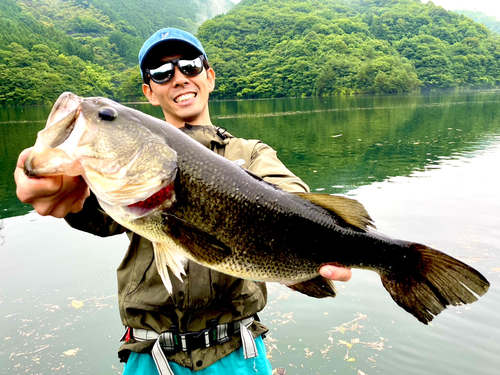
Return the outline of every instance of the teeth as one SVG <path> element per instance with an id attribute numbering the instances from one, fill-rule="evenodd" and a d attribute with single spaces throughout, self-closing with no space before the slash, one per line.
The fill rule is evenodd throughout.
<path id="1" fill-rule="evenodd" d="M 181 102 L 189 100 L 195 97 L 195 94 L 193 93 L 188 93 L 190 94 L 185 94 L 181 95 L 174 99 L 175 102 L 177 103 L 181 103 Z"/>

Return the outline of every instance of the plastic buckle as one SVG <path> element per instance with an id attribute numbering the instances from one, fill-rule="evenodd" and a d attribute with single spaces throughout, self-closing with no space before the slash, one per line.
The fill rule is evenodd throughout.
<path id="1" fill-rule="evenodd" d="M 223 141 L 227 138 L 228 138 L 225 134 L 227 131 L 227 129 L 222 127 L 217 127 L 216 133 Z"/>
<path id="2" fill-rule="evenodd" d="M 189 352 L 195 349 L 205 348 L 211 346 L 210 335 L 210 329 L 206 329 L 201 331 L 195 332 L 189 332 L 180 335 L 182 340 L 185 342 L 185 349 L 183 346 L 182 350 Z"/>
<path id="3" fill-rule="evenodd" d="M 180 336 L 179 331 L 176 325 L 171 325 L 169 332 L 171 333 L 172 337 L 172 342 L 168 343 L 163 340 L 161 335 L 160 337 L 160 341 L 161 339 L 160 345 L 164 351 L 168 354 L 172 354 L 177 352 L 181 350 Z"/>

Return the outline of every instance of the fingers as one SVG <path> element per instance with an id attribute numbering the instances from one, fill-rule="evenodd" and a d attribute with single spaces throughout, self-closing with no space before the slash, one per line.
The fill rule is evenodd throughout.
<path id="1" fill-rule="evenodd" d="M 56 193 L 43 198 L 36 201 L 33 206 L 37 212 L 43 215 L 49 215 L 58 218 L 63 218 L 69 213 L 76 213 L 82 210 L 86 198 L 90 195 L 90 191 L 84 180 L 80 177 L 58 176 L 61 179 L 60 188 Z"/>
<path id="2" fill-rule="evenodd" d="M 321 276 L 334 281 L 344 281 L 342 282 L 348 281 L 351 279 L 352 273 L 350 269 L 328 265 L 320 268 L 320 272 Z"/>
<path id="3" fill-rule="evenodd" d="M 24 162 L 32 149 L 27 149 L 20 153 L 14 174 L 14 178 L 17 186 L 16 191 L 17 196 L 22 202 L 31 204 L 38 213 L 43 216 L 50 215 L 59 218 L 65 217 L 69 213 L 75 213 L 80 211 L 83 207 L 85 199 L 91 194 L 85 182 L 80 176 L 72 177 L 63 175 L 39 178 L 31 178 L 25 175 L 24 170 Z"/>

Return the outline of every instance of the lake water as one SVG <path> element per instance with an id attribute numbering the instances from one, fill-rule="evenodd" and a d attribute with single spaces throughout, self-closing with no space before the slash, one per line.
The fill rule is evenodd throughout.
<path id="1" fill-rule="evenodd" d="M 338 298 L 318 301 L 292 292 L 280 285 L 270 284 L 269 304 L 260 316 L 271 329 L 266 341 L 273 366 L 286 368 L 288 374 L 380 374 L 387 375 L 500 374 L 500 192 L 500 92 L 470 92 L 425 95 L 212 102 L 211 109 L 214 123 L 241 137 L 261 139 L 274 147 L 287 166 L 308 183 L 313 191 L 344 194 L 357 199 L 364 204 L 381 232 L 396 237 L 426 243 L 460 259 L 482 272 L 491 282 L 490 291 L 475 304 L 447 309 L 428 326 L 423 325 L 396 305 L 382 286 L 378 276 L 371 272 L 354 270 L 351 282 L 338 284 L 340 291 Z M 36 132 L 44 126 L 50 107 L 0 108 L 0 254 L 0 368 L 4 374 L 118 374 L 124 369 L 115 356 L 122 330 L 117 306 L 115 271 L 124 253 L 127 241 L 125 237 L 101 239 L 71 229 L 61 220 L 40 217 L 16 199 L 12 174 L 19 151 L 34 144 Z M 161 118 L 160 110 L 146 104 L 133 106 Z"/>

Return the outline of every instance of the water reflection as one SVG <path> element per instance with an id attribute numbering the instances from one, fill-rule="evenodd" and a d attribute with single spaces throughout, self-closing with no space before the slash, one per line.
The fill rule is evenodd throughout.
<path id="1" fill-rule="evenodd" d="M 406 176 L 417 170 L 423 170 L 429 166 L 437 166 L 443 158 L 451 158 L 474 152 L 490 142 L 492 135 L 499 133 L 500 123 L 499 94 L 484 95 L 442 96 L 374 97 L 313 99 L 293 101 L 289 99 L 278 101 L 235 102 L 220 104 L 228 115 L 220 116 L 215 122 L 235 134 L 247 138 L 259 138 L 276 148 L 281 159 L 295 172 L 307 181 L 313 189 L 322 188 L 328 193 L 344 192 L 353 187 L 368 184 L 394 176 Z M 285 112 L 282 116 L 275 116 L 277 106 Z M 231 112 L 227 109 L 230 103 L 233 107 Z"/>

